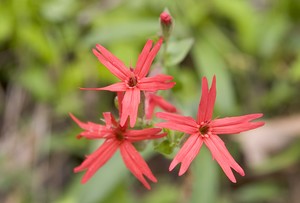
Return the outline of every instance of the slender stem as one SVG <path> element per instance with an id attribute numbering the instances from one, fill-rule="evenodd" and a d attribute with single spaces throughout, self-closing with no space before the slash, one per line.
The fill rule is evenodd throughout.
<path id="1" fill-rule="evenodd" d="M 165 45 L 163 49 L 162 60 L 162 64 L 164 68 L 166 66 L 167 56 L 168 58 L 167 54 L 168 44 L 168 39 L 169 38 L 165 39 Z"/>

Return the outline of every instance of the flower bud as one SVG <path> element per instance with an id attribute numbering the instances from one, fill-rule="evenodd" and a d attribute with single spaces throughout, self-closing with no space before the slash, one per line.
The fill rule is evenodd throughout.
<path id="1" fill-rule="evenodd" d="M 171 33 L 173 25 L 173 21 L 172 17 L 169 13 L 168 11 L 165 11 L 160 14 L 160 23 L 162 31 L 163 36 L 166 41 L 169 37 Z"/>
<path id="2" fill-rule="evenodd" d="M 168 12 L 165 11 L 160 14 L 160 18 L 161 24 L 168 26 L 170 26 L 172 22 L 172 18 Z"/>

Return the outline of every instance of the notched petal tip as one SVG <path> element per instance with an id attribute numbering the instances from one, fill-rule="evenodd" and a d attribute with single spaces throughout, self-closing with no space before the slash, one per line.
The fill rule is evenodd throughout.
<path id="1" fill-rule="evenodd" d="M 229 178 L 231 182 L 236 183 L 237 182 L 235 178 L 235 176 L 233 179 Z"/>
<path id="2" fill-rule="evenodd" d="M 150 184 L 146 183 L 148 184 L 143 183 L 142 184 L 146 189 L 151 190 L 151 188 Z"/>
<path id="3" fill-rule="evenodd" d="M 79 166 L 78 166 L 74 168 L 73 171 L 75 173 L 77 173 L 83 171 L 83 169 Z"/>
<path id="4" fill-rule="evenodd" d="M 178 176 L 183 176 L 181 175 L 185 174 L 186 170 L 183 170 L 181 167 L 180 170 L 178 174 Z"/>
<path id="5" fill-rule="evenodd" d="M 205 77 L 202 77 L 202 87 L 204 85 L 208 87 L 208 82 L 207 77 L 203 76 Z M 207 89 L 208 89 L 208 88 L 207 87 Z"/>
<path id="6" fill-rule="evenodd" d="M 263 113 L 255 113 L 253 114 L 249 114 L 244 116 L 248 117 L 248 121 L 252 121 L 256 119 L 258 119 L 262 117 L 263 117 Z"/>
<path id="7" fill-rule="evenodd" d="M 97 57 L 101 54 L 97 51 L 99 50 L 96 50 L 94 47 L 92 50 L 92 51 L 95 56 Z"/>
<path id="8" fill-rule="evenodd" d="M 178 160 L 174 158 L 169 167 L 169 171 L 171 172 L 179 163 L 179 161 Z"/>
<path id="9" fill-rule="evenodd" d="M 86 174 L 89 172 L 85 173 L 82 179 L 81 180 L 81 184 L 86 184 L 84 183 L 88 182 L 91 177 L 91 176 Z"/>
<path id="10" fill-rule="evenodd" d="M 84 129 L 85 128 L 85 124 L 78 119 L 71 113 L 69 113 L 69 115 L 76 124 L 77 122 L 77 124 L 79 127 Z"/>
<path id="11" fill-rule="evenodd" d="M 73 114 L 69 112 L 69 116 L 77 123 L 77 121 L 79 121 Z"/>
<path id="12" fill-rule="evenodd" d="M 164 39 L 163 37 L 160 37 L 157 43 L 162 44 Z"/>

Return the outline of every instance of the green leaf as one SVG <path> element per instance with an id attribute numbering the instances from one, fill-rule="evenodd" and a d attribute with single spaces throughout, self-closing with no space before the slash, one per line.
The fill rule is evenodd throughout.
<path id="1" fill-rule="evenodd" d="M 170 155 L 173 151 L 174 150 L 174 146 L 172 146 L 172 144 L 169 140 L 165 140 L 163 141 L 154 147 L 155 150 L 161 153 L 166 155 Z"/>
<path id="2" fill-rule="evenodd" d="M 251 203 L 256 202 L 272 202 L 283 196 L 284 190 L 274 182 L 255 182 L 257 183 L 250 184 L 243 187 L 239 189 L 234 192 L 234 197 L 235 201 L 233 202 Z"/>
<path id="3" fill-rule="evenodd" d="M 112 194 L 124 179 L 125 176 L 130 173 L 126 167 L 118 150 L 109 161 L 99 170 L 95 174 L 86 184 L 81 184 L 79 174 L 75 175 L 77 176 L 72 184 L 69 189 L 62 198 L 58 199 L 55 203 L 92 203 L 101 202 L 108 198 L 109 200 L 109 195 Z M 148 148 L 141 154 L 146 159 L 153 154 L 153 151 Z M 131 178 L 136 181 L 135 177 L 130 174 Z M 125 184 L 128 185 L 128 182 Z M 128 187 L 125 188 L 128 189 Z"/>
<path id="4" fill-rule="evenodd" d="M 180 193 L 179 189 L 181 189 L 177 187 L 173 184 L 166 184 L 160 183 L 151 193 L 147 193 L 142 203 L 171 203 L 178 202 L 178 200 L 180 197 Z"/>
<path id="5" fill-rule="evenodd" d="M 300 53 L 299 53 L 296 60 L 295 60 L 291 66 L 291 68 L 289 70 L 289 75 L 292 80 L 296 81 L 300 81 Z"/>
<path id="6" fill-rule="evenodd" d="M 197 80 L 198 80 L 197 75 L 188 67 L 179 69 L 178 67 L 170 67 L 168 70 L 168 74 L 173 75 L 174 77 L 174 81 L 176 81 L 176 84 L 172 90 L 175 94 L 177 103 L 175 104 L 178 109 L 183 113 L 186 115 L 189 115 L 194 116 L 194 114 L 197 110 L 201 90 L 200 89 L 200 85 Z M 190 108 L 185 108 L 188 106 Z"/>
<path id="7" fill-rule="evenodd" d="M 58 0 L 53 0 L 51 1 L 46 1 L 46 2 L 42 4 L 41 12 L 45 19 L 55 22 L 60 22 L 67 19 L 67 18 L 72 16 L 72 14 L 76 9 L 78 6 L 78 2 L 74 0 L 62 0 L 64 1 Z"/>
<path id="8" fill-rule="evenodd" d="M 11 12 L 9 10 L 8 5 L 7 7 L 4 3 L 0 8 L 0 43 L 10 37 L 12 33 L 13 29 L 13 16 Z"/>
<path id="9" fill-rule="evenodd" d="M 259 51 L 263 57 L 269 57 L 279 50 L 280 50 L 281 42 L 283 42 L 284 38 L 289 30 L 290 28 L 290 24 L 288 18 L 284 16 L 277 15 L 273 16 L 273 15 L 266 20 L 262 24 L 263 29 L 259 30 L 261 31 L 259 47 L 260 49 Z"/>
<path id="10" fill-rule="evenodd" d="M 32 51 L 34 54 L 47 62 L 53 62 L 58 57 L 57 54 L 59 54 L 54 40 L 47 36 L 47 34 L 43 29 L 43 28 L 35 24 L 25 24 L 21 26 L 20 26 L 18 34 L 18 36 L 24 46 L 25 47 Z"/>
<path id="11" fill-rule="evenodd" d="M 213 203 L 217 202 L 217 199 L 219 191 L 219 181 L 220 183 L 219 176 L 218 167 L 217 163 L 213 160 L 211 155 L 209 151 L 206 147 L 202 147 L 200 152 L 196 157 L 193 162 L 192 167 L 192 185 L 191 198 L 189 202 L 190 203 L 197 203 L 202 202 L 209 203 Z"/>
<path id="12" fill-rule="evenodd" d="M 238 32 L 236 36 L 241 44 L 246 50 L 250 52 L 254 52 L 259 44 L 258 37 L 259 18 L 259 14 L 254 12 L 254 10 L 249 1 L 231 0 L 232 1 L 214 0 L 213 3 L 214 7 L 219 14 L 223 14 L 225 17 L 230 19 L 234 24 L 235 28 Z"/>
<path id="13" fill-rule="evenodd" d="M 100 202 L 105 203 L 136 203 L 135 199 L 132 193 L 131 194 L 131 190 L 128 190 L 128 186 L 127 182 L 124 181 L 116 187 L 105 199 Z"/>
<path id="14" fill-rule="evenodd" d="M 77 94 L 76 90 L 73 91 L 68 93 L 62 96 L 58 97 L 55 101 L 55 111 L 57 114 L 62 116 L 67 114 L 70 112 L 75 112 L 79 110 L 77 109 L 82 109 L 83 105 L 83 102 L 79 95 L 80 94 Z"/>
<path id="15" fill-rule="evenodd" d="M 191 49 L 193 44 L 194 44 L 194 40 L 192 38 L 188 38 L 182 40 L 173 42 L 169 42 L 167 50 L 167 58 L 166 65 L 168 66 L 172 66 L 177 65 L 184 60 L 184 59 L 187 55 Z"/>
<path id="16" fill-rule="evenodd" d="M 93 46 L 97 43 L 110 43 L 118 41 L 121 42 L 125 40 L 138 38 L 139 39 L 143 39 L 143 36 L 148 36 L 155 33 L 158 29 L 158 25 L 157 20 L 141 20 L 135 21 L 131 20 L 130 22 L 120 22 L 103 26 L 94 28 L 88 36 L 82 40 L 83 45 L 89 47 Z"/>
<path id="17" fill-rule="evenodd" d="M 18 79 L 21 83 L 36 99 L 44 101 L 51 99 L 55 92 L 55 88 L 50 78 L 47 70 L 43 70 L 39 68 L 32 68 L 28 69 L 20 75 Z"/>
<path id="18" fill-rule="evenodd" d="M 227 114 L 232 112 L 235 108 L 235 98 L 233 90 L 233 85 L 230 76 L 228 72 L 227 66 L 224 60 L 218 53 L 214 48 L 206 39 L 203 38 L 198 40 L 193 49 L 193 58 L 196 64 L 196 68 L 198 73 L 198 77 L 201 78 L 201 76 L 206 76 L 210 82 L 212 79 L 213 75 L 216 75 L 217 81 L 217 93 L 216 106 L 220 108 L 223 112 Z"/>
<path id="19" fill-rule="evenodd" d="M 83 175 L 77 174 L 73 176 L 79 176 L 75 178 L 73 184 L 67 194 L 62 198 L 56 201 L 56 203 L 83 203 L 81 202 L 88 203 L 93 203 L 100 202 L 107 197 L 108 194 L 113 191 L 116 186 L 122 181 L 126 173 L 126 169 L 119 153 L 113 156 L 99 171 L 97 171 L 95 175 L 85 184 L 81 184 L 79 177 Z"/>

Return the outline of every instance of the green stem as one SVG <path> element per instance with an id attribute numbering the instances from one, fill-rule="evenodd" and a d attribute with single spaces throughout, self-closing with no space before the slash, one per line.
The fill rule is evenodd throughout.
<path id="1" fill-rule="evenodd" d="M 162 60 L 162 64 L 164 68 L 166 66 L 167 56 L 168 41 L 168 37 L 165 41 L 165 45 L 163 49 L 163 50 L 162 58 L 163 56 Z"/>

